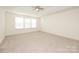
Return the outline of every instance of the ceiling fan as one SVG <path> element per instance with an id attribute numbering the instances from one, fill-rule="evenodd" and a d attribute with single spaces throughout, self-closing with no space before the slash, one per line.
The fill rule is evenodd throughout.
<path id="1" fill-rule="evenodd" d="M 35 6 L 33 10 L 37 11 L 38 12 L 43 10 L 45 8 L 43 8 L 39 6 Z"/>

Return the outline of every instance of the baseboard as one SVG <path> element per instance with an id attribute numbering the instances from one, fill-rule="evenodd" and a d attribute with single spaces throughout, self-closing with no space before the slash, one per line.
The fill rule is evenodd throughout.
<path id="1" fill-rule="evenodd" d="M 47 33 L 58 36 L 66 38 L 75 40 L 79 40 L 78 38 L 74 38 L 64 35 L 60 34 L 52 33 L 45 31 L 41 31 Z"/>
<path id="2" fill-rule="evenodd" d="M 5 37 L 2 37 L 0 40 L 0 43 L 1 45 Z"/>
<path id="3" fill-rule="evenodd" d="M 41 31 L 40 30 L 36 31 L 32 31 L 23 33 L 25 32 L 21 33 L 14 34 L 4 36 L 6 37 L 11 36 L 19 35 L 27 33 L 36 32 Z"/>
<path id="4" fill-rule="evenodd" d="M 43 32 L 47 33 L 58 36 L 66 38 L 75 40 L 79 40 L 78 38 L 74 38 L 61 34 L 52 33 L 45 31 L 38 30 L 39 32 Z M 20 33 L 18 34 L 8 35 L 5 37 L 9 36 L 13 36 L 16 35 L 25 34 L 25 33 Z M 38 32 L 36 31 L 31 31 L 34 32 Z M 31 33 L 29 32 L 25 32 L 27 33 Z"/>

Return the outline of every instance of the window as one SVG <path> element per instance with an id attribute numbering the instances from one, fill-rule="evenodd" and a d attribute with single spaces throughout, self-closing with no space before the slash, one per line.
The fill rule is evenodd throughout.
<path id="1" fill-rule="evenodd" d="M 31 28 L 36 28 L 37 27 L 37 23 L 36 19 L 32 18 L 20 17 L 15 17 L 15 28 L 18 29 Z"/>
<path id="2" fill-rule="evenodd" d="M 25 26 L 23 25 L 24 23 L 24 19 L 21 17 L 16 17 L 15 20 L 15 25 L 16 29 L 21 29 Z"/>
<path id="3" fill-rule="evenodd" d="M 32 28 L 36 28 L 36 19 L 32 19 Z"/>
<path id="4" fill-rule="evenodd" d="M 25 18 L 25 28 L 31 28 L 31 19 L 29 18 Z"/>

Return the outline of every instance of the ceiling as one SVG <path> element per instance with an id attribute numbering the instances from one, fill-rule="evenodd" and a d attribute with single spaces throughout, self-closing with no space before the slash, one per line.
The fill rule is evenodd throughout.
<path id="1" fill-rule="evenodd" d="M 39 17 L 51 14 L 64 10 L 69 9 L 74 7 L 64 6 L 40 6 L 41 8 L 45 8 L 44 9 L 38 12 L 34 10 L 34 7 L 36 6 L 2 6 L 4 7 L 0 7 L 2 8 L 9 12 L 19 13 L 31 16 L 38 17 Z"/>

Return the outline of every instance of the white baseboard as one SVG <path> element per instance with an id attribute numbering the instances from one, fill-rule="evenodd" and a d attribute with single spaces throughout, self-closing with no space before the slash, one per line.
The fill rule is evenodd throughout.
<path id="1" fill-rule="evenodd" d="M 37 31 L 33 31 L 27 32 L 19 33 L 7 35 L 5 35 L 5 37 L 9 36 L 13 36 L 22 34 L 34 32 L 40 31 L 38 29 Z"/>
<path id="2" fill-rule="evenodd" d="M 52 33 L 45 31 L 42 30 L 42 32 L 44 32 L 55 35 L 60 36 L 66 38 L 75 40 L 79 40 L 79 38 L 75 37 L 73 37 L 61 34 L 53 33 Z"/>
<path id="3" fill-rule="evenodd" d="M 1 37 L 3 38 L 0 38 L 0 45 L 2 43 L 5 37 Z"/>

